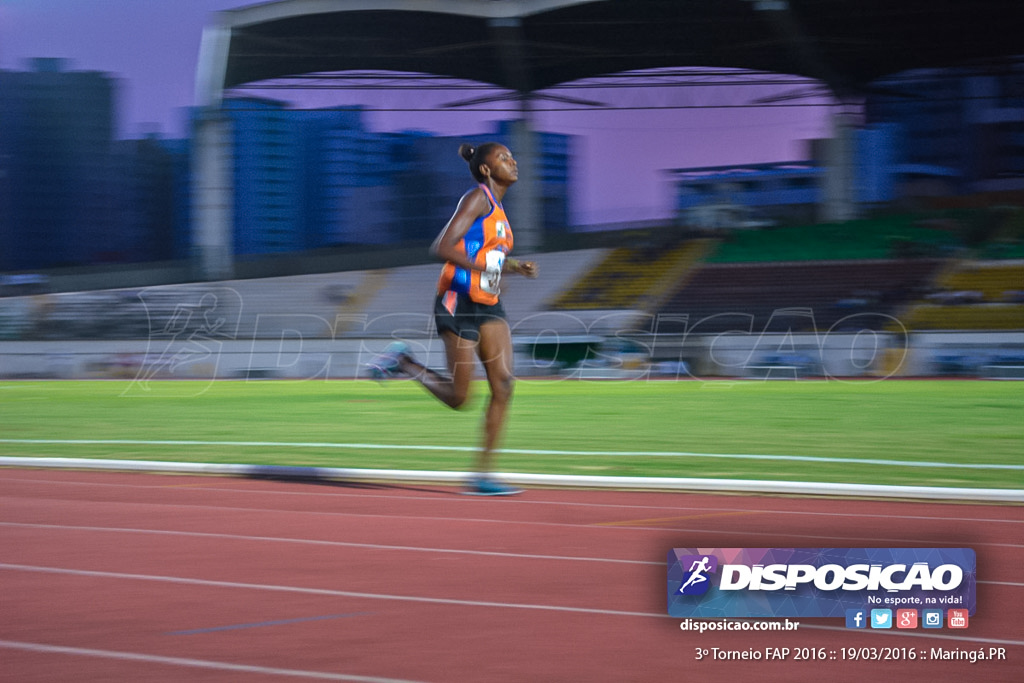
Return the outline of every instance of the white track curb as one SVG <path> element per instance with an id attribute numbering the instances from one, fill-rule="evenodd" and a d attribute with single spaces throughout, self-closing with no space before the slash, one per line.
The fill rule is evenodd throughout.
<path id="1" fill-rule="evenodd" d="M 596 488 L 723 493 L 751 493 L 819 496 L 919 499 L 967 501 L 993 503 L 1024 503 L 1024 490 L 1006 489 L 958 488 L 777 481 L 655 477 L 624 477 L 502 473 L 497 475 L 503 482 L 527 486 L 531 485 L 570 488 Z M 195 463 L 76 458 L 0 457 L 0 467 L 56 468 L 237 476 L 352 481 L 384 481 L 454 483 L 464 482 L 471 474 L 463 472 L 306 467 L 236 464 Z"/>

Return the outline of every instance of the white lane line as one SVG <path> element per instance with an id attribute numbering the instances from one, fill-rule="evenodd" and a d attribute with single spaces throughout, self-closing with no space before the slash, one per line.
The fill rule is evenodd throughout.
<path id="1" fill-rule="evenodd" d="M 219 533 L 88 526 L 4 522 L 0 521 L 0 527 L 8 527 L 59 530 L 158 535 L 250 541 L 286 543 L 325 546 L 347 547 L 380 550 L 392 550 L 402 552 L 417 552 L 498 557 L 513 559 L 562 561 L 664 566 L 666 561 L 655 561 L 554 555 L 469 550 L 431 547 L 408 546 L 292 538 L 242 535 Z M 977 584 L 997 585 L 1009 587 L 1024 587 L 1024 583 L 978 580 Z"/>
<path id="2" fill-rule="evenodd" d="M 143 581 L 210 587 L 293 593 L 362 599 L 479 607 L 517 609 L 617 616 L 650 617 L 668 617 L 662 614 L 593 608 L 524 603 L 513 603 L 406 595 L 374 593 L 266 584 L 258 584 L 168 576 L 70 569 L 5 563 L 0 563 L 0 570 L 4 570 Z"/>
<path id="3" fill-rule="evenodd" d="M 954 463 L 939 461 L 924 461 L 765 454 L 729 454 L 676 451 L 638 451 L 527 449 L 504 448 L 497 451 L 506 454 L 570 456 L 571 457 L 648 457 L 734 459 L 854 464 L 884 466 L 1024 471 L 1024 465 L 991 463 Z M 464 446 L 318 442 L 230 441 L 106 439 L 0 439 L 0 443 L 26 445 L 131 445 L 154 446 L 225 446 L 251 448 L 330 449 L 359 450 L 477 452 L 478 447 Z"/>
<path id="4" fill-rule="evenodd" d="M 665 619 L 679 619 L 660 612 L 655 613 L 526 603 L 515 603 L 437 598 L 418 596 L 368 593 L 267 584 L 255 584 L 168 576 L 135 574 L 0 563 L 0 570 L 20 571 L 90 577 L 135 580 L 198 586 L 309 594 L 362 599 L 397 601 L 462 606 L 530 610 L 569 613 Z M 1024 646 L 1024 640 L 1019 641 L 962 636 L 900 633 L 892 633 L 885 637 L 905 635 L 955 641 Z M 802 623 L 799 628 L 853 633 L 854 629 Z"/>
<path id="5" fill-rule="evenodd" d="M 622 559 L 501 552 L 429 547 L 394 545 L 281 537 L 255 536 L 220 533 L 109 527 L 20 523 L 0 521 L 0 527 L 10 527 L 59 530 L 158 535 L 283 543 L 385 550 L 496 557 L 516 559 L 566 561 L 650 565 L 665 565 L 664 560 L 659 562 Z"/>
<path id="6" fill-rule="evenodd" d="M 404 515 L 279 509 L 252 507 L 202 505 L 174 503 L 149 503 L 100 501 L 98 504 L 133 507 L 144 506 L 148 507 L 233 512 L 304 515 L 320 515 L 369 519 L 406 520 L 410 522 L 430 522 L 534 526 L 583 530 L 623 530 L 681 534 L 703 534 L 777 538 L 782 534 L 788 539 L 805 539 L 817 541 L 834 541 L 843 548 L 853 542 L 864 542 L 868 548 L 880 543 L 898 543 L 931 546 L 931 542 L 918 539 L 879 537 L 834 536 L 819 534 L 799 534 L 780 532 L 763 532 L 709 528 L 687 528 L 664 526 L 651 526 L 619 524 L 550 522 L 513 519 L 509 520 L 489 518 L 431 516 L 425 515 Z M 1024 548 L 1022 544 L 984 542 L 971 542 L 970 547 L 1002 547 L 1016 549 Z M 80 505 L 83 501 L 74 501 Z"/>
<path id="7" fill-rule="evenodd" d="M 330 492 L 311 490 L 316 487 L 308 487 L 303 490 L 277 490 L 248 488 L 175 485 L 166 483 L 144 485 L 119 483 L 74 481 L 20 477 L 2 478 L 4 471 L 0 469 L 0 481 L 21 482 L 67 486 L 98 487 L 158 490 L 177 489 L 182 491 L 228 493 L 256 495 L 374 499 L 412 501 L 430 504 L 439 502 L 437 497 L 373 493 L 363 490 L 357 493 L 342 490 L 342 484 Z M 693 512 L 701 514 L 710 514 L 722 512 L 749 512 L 753 514 L 765 514 L 818 517 L 893 520 L 894 514 L 832 512 L 808 510 L 778 510 L 765 508 L 703 507 L 628 504 L 538 500 L 526 496 L 502 502 L 518 505 L 570 507 L 607 509 L 652 510 L 672 512 Z M 898 514 L 900 520 L 1013 524 L 1024 524 L 1024 519 L 1008 519 Z M 444 497 L 442 501 L 459 504 L 479 504 L 478 500 L 469 497 Z M 958 507 L 944 503 L 912 502 L 900 501 L 899 505 L 930 506 L 941 505 L 951 509 Z M 880 501 L 869 501 L 864 504 L 875 505 Z M 1000 509 L 1000 505 L 988 505 L 989 508 Z M 643 495 L 658 495 L 648 492 Z"/>
<path id="8" fill-rule="evenodd" d="M 581 475 L 518 473 L 503 472 L 499 475 L 509 483 L 531 486 L 550 486 L 577 488 L 637 489 L 663 491 L 735 493 L 817 495 L 832 497 L 860 497 L 1024 503 L 1024 489 L 919 486 L 773 480 Z M 131 471 L 138 472 L 164 472 L 286 479 L 361 482 L 428 482 L 448 484 L 461 483 L 471 474 L 457 471 L 393 470 L 354 468 L 338 468 L 191 462 L 13 456 L 0 456 L 0 466 L 66 468 Z"/>
<path id="9" fill-rule="evenodd" d="M 47 644 L 5 640 L 0 640 L 0 647 L 47 654 L 59 654 L 96 657 L 100 658 L 206 669 L 221 670 L 258 674 L 325 680 L 346 681 L 365 683 L 418 683 L 408 680 L 290 669 L 238 664 L 226 662 L 154 655 L 129 652 L 62 646 Z"/>

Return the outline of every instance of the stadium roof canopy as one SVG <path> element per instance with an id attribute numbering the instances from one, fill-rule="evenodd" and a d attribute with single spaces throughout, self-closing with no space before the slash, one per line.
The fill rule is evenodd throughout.
<path id="1" fill-rule="evenodd" d="M 918 68 L 965 66 L 992 68 L 1012 56 L 1024 54 L 1020 0 L 636 0 L 281 0 L 220 12 L 204 32 L 197 87 L 200 103 L 218 100 L 223 89 L 270 79 L 351 70 L 418 72 L 472 80 L 526 93 L 581 79 L 626 71 L 672 67 L 723 67 L 802 76 L 824 81 L 839 97 L 859 92 L 881 76 Z"/>

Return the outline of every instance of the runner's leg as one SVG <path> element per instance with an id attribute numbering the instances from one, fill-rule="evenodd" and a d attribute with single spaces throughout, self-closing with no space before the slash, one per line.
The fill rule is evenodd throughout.
<path id="1" fill-rule="evenodd" d="M 444 343 L 448 368 L 450 376 L 445 376 L 426 367 L 409 356 L 403 356 L 400 360 L 400 367 L 402 371 L 417 381 L 429 392 L 448 406 L 455 409 L 463 407 L 467 400 L 476 362 L 475 353 L 477 342 L 460 337 L 450 330 L 443 330 L 440 335 Z"/>
<path id="2" fill-rule="evenodd" d="M 478 472 L 486 473 L 491 471 L 493 464 L 493 452 L 502 434 L 508 407 L 511 401 L 514 386 L 513 365 L 513 349 L 509 327 L 506 321 L 498 319 L 486 322 L 480 326 L 480 338 L 477 353 L 484 366 L 491 393 L 484 419 L 484 432 L 482 446 L 478 456 Z"/>

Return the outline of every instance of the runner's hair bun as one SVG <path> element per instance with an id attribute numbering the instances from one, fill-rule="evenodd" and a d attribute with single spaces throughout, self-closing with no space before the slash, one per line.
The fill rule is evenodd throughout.
<path id="1" fill-rule="evenodd" d="M 460 156 L 466 161 L 469 162 L 472 158 L 477 149 L 474 146 L 468 143 L 464 143 L 460 145 L 458 152 Z"/>

